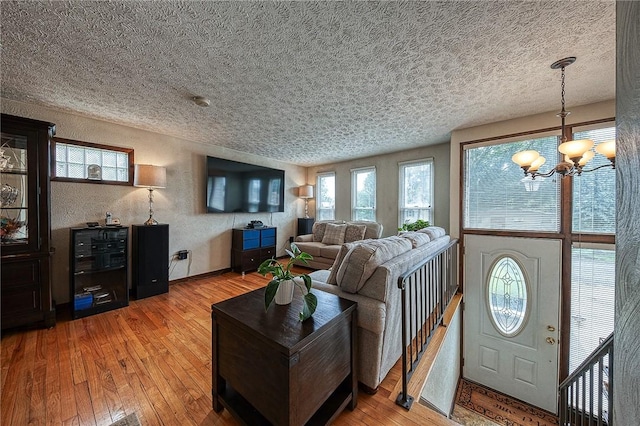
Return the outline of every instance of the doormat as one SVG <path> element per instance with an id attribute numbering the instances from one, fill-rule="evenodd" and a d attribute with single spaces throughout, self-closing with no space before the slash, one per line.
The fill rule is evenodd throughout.
<path id="1" fill-rule="evenodd" d="M 498 424 L 506 426 L 554 426 L 558 425 L 558 417 L 544 410 L 530 406 L 522 402 L 498 392 L 489 389 L 463 379 L 462 379 L 457 391 L 456 404 L 474 412 L 480 414 Z"/>
<path id="2" fill-rule="evenodd" d="M 110 426 L 140 426 L 140 423 L 136 413 L 131 413 L 125 417 L 111 424 Z"/>

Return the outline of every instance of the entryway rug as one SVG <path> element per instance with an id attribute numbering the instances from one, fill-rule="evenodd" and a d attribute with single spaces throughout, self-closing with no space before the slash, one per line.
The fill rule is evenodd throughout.
<path id="1" fill-rule="evenodd" d="M 558 418 L 554 415 L 540 409 L 530 406 L 508 396 L 481 386 L 472 382 L 462 379 L 457 392 L 456 403 L 457 404 L 467 409 L 480 414 L 498 424 L 506 426 L 554 426 L 558 425 Z"/>
<path id="2" fill-rule="evenodd" d="M 136 414 L 137 413 L 131 413 L 125 417 L 111 424 L 110 426 L 141 426 L 138 418 Z"/>

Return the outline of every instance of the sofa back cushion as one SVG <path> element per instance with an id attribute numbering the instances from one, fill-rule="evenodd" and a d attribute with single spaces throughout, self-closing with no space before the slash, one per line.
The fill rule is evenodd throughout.
<path id="1" fill-rule="evenodd" d="M 410 240 L 395 236 L 382 239 L 372 240 L 364 242 L 358 243 L 347 252 L 337 272 L 336 281 L 343 291 L 351 293 L 357 293 L 378 266 L 393 258 L 407 251 L 411 250 L 412 246 Z"/>
<path id="2" fill-rule="evenodd" d="M 430 242 L 431 240 L 428 234 L 425 233 L 409 231 L 410 232 L 403 232 L 398 235 L 411 241 L 411 242 L 414 249 Z"/>
<path id="3" fill-rule="evenodd" d="M 429 226 L 418 231 L 416 232 L 424 233 L 429 236 L 431 240 L 435 240 L 446 235 L 446 230 L 445 232 L 444 228 L 433 226 Z"/>

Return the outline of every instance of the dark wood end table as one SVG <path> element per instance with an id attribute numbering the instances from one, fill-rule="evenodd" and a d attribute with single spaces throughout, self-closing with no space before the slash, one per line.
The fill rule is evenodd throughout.
<path id="1" fill-rule="evenodd" d="M 264 287 L 228 300 L 212 305 L 212 393 L 214 411 L 219 412 L 226 408 L 245 425 L 282 425 L 329 424 L 348 406 L 352 411 L 357 404 L 356 343 L 357 330 L 356 303 L 322 291 L 312 290 L 319 302 L 313 317 L 304 322 L 299 321 L 299 313 L 302 308 L 302 298 L 297 289 L 291 305 L 274 305 L 264 312 Z"/>

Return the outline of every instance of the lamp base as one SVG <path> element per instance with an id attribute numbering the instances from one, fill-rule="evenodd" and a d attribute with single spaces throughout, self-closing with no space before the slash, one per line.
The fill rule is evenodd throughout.
<path id="1" fill-rule="evenodd" d="M 151 216 L 142 224 L 145 225 L 150 226 L 154 225 L 158 225 L 159 223 Z"/>

